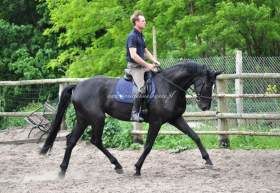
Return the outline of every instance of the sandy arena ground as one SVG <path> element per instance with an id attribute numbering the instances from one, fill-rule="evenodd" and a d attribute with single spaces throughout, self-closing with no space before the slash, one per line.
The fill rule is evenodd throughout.
<path id="1" fill-rule="evenodd" d="M 119 174 L 115 173 L 107 159 L 99 150 L 92 145 L 79 142 L 73 151 L 66 177 L 63 180 L 58 178 L 59 165 L 64 155 L 65 141 L 60 141 L 55 143 L 53 150 L 50 155 L 44 156 L 38 154 L 39 144 L 33 143 L 18 145 L 0 145 L 0 193 L 70 193 L 75 192 L 84 193 L 93 192 L 104 193 L 153 192 L 165 193 L 206 192 L 280 192 L 280 151 L 274 150 L 227 150 L 221 149 L 208 151 L 215 165 L 213 169 L 204 168 L 204 163 L 197 149 L 178 153 L 173 153 L 169 151 L 152 150 L 145 162 L 142 169 L 142 176 L 137 178 L 133 176 L 134 172 L 134 165 L 141 154 L 142 150 L 133 151 L 129 150 L 122 151 L 113 149 L 109 149 L 117 158 L 124 168 L 124 174 Z"/>

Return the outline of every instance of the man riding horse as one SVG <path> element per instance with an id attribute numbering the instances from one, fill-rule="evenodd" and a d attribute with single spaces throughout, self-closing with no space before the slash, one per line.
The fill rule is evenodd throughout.
<path id="1" fill-rule="evenodd" d="M 108 149 L 104 146 L 102 138 L 105 122 L 106 114 L 117 119 L 125 121 L 139 121 L 144 120 L 139 117 L 141 99 L 141 95 L 144 84 L 144 73 L 151 70 L 154 71 L 156 65 L 145 62 L 144 55 L 154 63 L 159 64 L 149 51 L 146 48 L 142 33 L 141 33 L 145 26 L 145 18 L 139 11 L 132 15 L 132 21 L 134 24 L 134 29 L 128 37 L 127 46 L 127 51 L 128 69 L 134 80 L 138 88 L 138 93 L 133 106 L 129 103 L 118 102 L 113 96 L 116 94 L 116 87 L 122 79 L 103 76 L 96 76 L 83 81 L 75 85 L 69 85 L 62 91 L 57 110 L 54 118 L 51 124 L 48 136 L 40 152 L 41 154 L 45 154 L 52 148 L 60 128 L 61 123 L 68 107 L 72 103 L 74 107 L 76 120 L 76 124 L 71 133 L 67 137 L 66 147 L 64 157 L 60 167 L 60 176 L 65 176 L 69 163 L 72 151 L 78 141 L 88 126 L 92 126 L 92 135 L 90 141 L 95 146 L 109 159 L 110 163 L 114 165 L 116 173 L 122 173 L 122 166 L 119 162 L 116 157 L 112 155 Z M 201 153 L 202 158 L 206 161 L 206 165 L 213 165 L 210 157 L 202 143 L 199 136 L 193 131 L 184 119 L 183 114 L 186 110 L 186 92 L 193 84 L 193 90 L 197 96 L 197 103 L 199 108 L 204 111 L 209 110 L 211 106 L 213 87 L 217 77 L 221 72 L 214 71 L 205 65 L 198 64 L 190 61 L 181 61 L 181 62 L 158 73 L 154 74 L 153 81 L 156 88 L 153 99 L 148 104 L 148 113 L 143 116 L 145 122 L 149 123 L 149 126 L 144 149 L 141 155 L 135 165 L 135 175 L 140 177 L 143 164 L 147 156 L 150 152 L 162 125 L 168 123 L 174 126 L 182 132 L 187 135 L 195 142 Z"/>
<path id="2" fill-rule="evenodd" d="M 155 58 L 149 51 L 146 46 L 143 34 L 142 35 L 142 30 L 145 28 L 146 24 L 145 18 L 142 12 L 136 10 L 131 17 L 131 21 L 134 25 L 134 29 L 129 33 L 126 44 L 126 59 L 128 63 L 127 66 L 127 73 L 133 77 L 133 80 L 137 87 L 138 91 L 134 99 L 133 106 L 131 114 L 131 121 L 140 122 L 144 120 L 140 115 L 140 109 L 143 96 L 145 93 L 145 86 L 144 75 L 146 71 L 156 71 L 156 65 L 160 64 Z M 154 64 L 149 63 L 145 61 L 145 57 L 154 63 Z"/>

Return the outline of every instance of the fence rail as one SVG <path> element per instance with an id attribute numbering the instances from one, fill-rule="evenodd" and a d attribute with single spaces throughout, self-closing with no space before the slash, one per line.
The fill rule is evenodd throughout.
<path id="1" fill-rule="evenodd" d="M 0 81 L 0 86 L 18 86 L 29 85 L 54 84 L 58 84 L 65 83 L 63 84 L 70 83 L 77 83 L 81 81 L 88 79 L 86 78 L 59 78 L 57 79 L 42 79 L 30 80 L 10 81 Z M 217 77 L 217 80 L 221 80 L 240 79 L 280 79 L 280 73 L 244 73 L 240 74 L 222 74 Z"/>
<path id="2" fill-rule="evenodd" d="M 217 80 L 222 80 L 239 79 L 279 79 L 280 77 L 280 73 L 242 73 L 240 74 L 222 74 L 217 77 Z"/>
<path id="3" fill-rule="evenodd" d="M 29 80 L 11 81 L 0 81 L 0 86 L 17 86 L 30 85 L 34 85 L 51 84 L 60 84 L 73 83 L 77 83 L 81 81 L 88 79 L 86 78 L 60 78 L 56 79 L 43 79 Z"/>

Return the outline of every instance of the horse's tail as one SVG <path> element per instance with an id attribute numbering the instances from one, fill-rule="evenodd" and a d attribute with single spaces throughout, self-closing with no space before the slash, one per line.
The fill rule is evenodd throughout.
<path id="1" fill-rule="evenodd" d="M 60 125 L 61 125 L 62 120 L 67 108 L 69 105 L 71 98 L 72 94 L 72 90 L 76 87 L 75 85 L 72 85 L 68 86 L 62 91 L 56 114 L 54 120 L 52 121 L 48 136 L 40 152 L 42 154 L 46 154 L 51 147 L 52 147 L 56 137 L 61 127 Z"/>

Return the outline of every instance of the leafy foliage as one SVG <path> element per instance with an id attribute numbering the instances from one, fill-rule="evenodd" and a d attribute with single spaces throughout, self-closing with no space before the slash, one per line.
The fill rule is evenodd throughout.
<path id="1" fill-rule="evenodd" d="M 99 1 L 75 0 L 51 0 L 29 1 L 25 0 L 15 1 L 4 0 L 1 5 L 0 18 L 0 51 L 0 78 L 12 80 L 17 79 L 26 79 L 52 77 L 65 75 L 71 77 L 88 77 L 98 74 L 114 76 L 122 74 L 123 69 L 126 65 L 125 56 L 125 46 L 126 36 L 132 28 L 129 18 L 133 11 L 139 9 L 143 11 L 147 19 L 148 25 L 144 32 L 148 48 L 151 48 L 152 37 L 151 33 L 153 25 L 157 28 L 158 58 L 177 57 L 203 57 L 221 55 L 231 55 L 237 48 L 242 50 L 249 55 L 260 56 L 270 56 L 280 54 L 280 24 L 279 1 L 273 0 L 233 1 L 187 0 L 160 0 L 156 1 L 146 0 L 125 1 L 121 0 Z"/>
<path id="2" fill-rule="evenodd" d="M 51 18 L 54 24 L 52 27 L 45 31 L 45 34 L 59 33 L 60 34 L 58 42 L 59 46 L 68 48 L 61 52 L 58 58 L 51 61 L 49 65 L 54 68 L 61 66 L 68 66 L 66 74 L 71 77 L 87 77 L 96 74 L 105 74 L 114 76 L 120 74 L 124 66 L 124 49 L 125 36 L 118 27 L 123 25 L 122 17 L 123 11 L 122 7 L 118 3 L 118 1 L 88 1 L 84 0 L 62 1 L 56 1 L 56 3 L 50 0 L 47 0 L 50 11 Z"/>
<path id="3" fill-rule="evenodd" d="M 125 65 L 125 50 L 124 48 L 126 36 L 132 27 L 129 21 L 130 14 L 136 9 L 142 10 L 147 18 L 148 25 L 144 32 L 148 47 L 151 47 L 151 36 L 152 26 L 156 26 L 157 30 L 158 53 L 160 58 L 175 57 L 201 57 L 221 55 L 231 55 L 237 48 L 247 52 L 248 55 L 269 56 L 278 54 L 280 49 L 280 43 L 279 8 L 279 2 L 258 0 L 254 1 L 226 1 L 220 0 L 214 1 L 204 0 L 190 1 L 180 0 L 173 0 L 169 1 L 165 0 L 153 1 L 149 0 L 125 1 L 109 0 L 111 1 L 61 0 L 57 1 L 47 0 L 48 7 L 53 25 L 45 31 L 45 34 L 59 34 L 58 44 L 63 50 L 60 55 L 49 63 L 49 66 L 56 68 L 61 66 L 65 67 L 67 76 L 76 77 L 87 77 L 97 74 L 116 75 L 120 75 Z"/>

